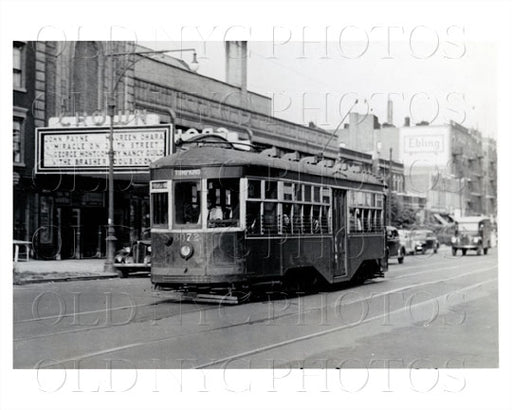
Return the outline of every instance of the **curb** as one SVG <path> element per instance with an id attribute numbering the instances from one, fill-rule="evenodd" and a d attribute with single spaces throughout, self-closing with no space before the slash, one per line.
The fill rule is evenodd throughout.
<path id="1" fill-rule="evenodd" d="M 94 275 L 84 276 L 84 275 L 56 277 L 53 276 L 49 277 L 40 277 L 31 279 L 31 278 L 24 279 L 19 276 L 26 275 L 42 275 L 42 273 L 28 272 L 17 273 L 18 277 L 13 277 L 13 285 L 19 285 L 32 284 L 52 282 L 60 282 L 83 281 L 114 279 L 119 278 L 118 274 L 108 274 Z M 131 274 L 126 278 L 136 278 L 149 277 L 149 273 L 145 272 L 141 272 L 139 273 L 135 272 Z M 49 273 L 45 273 L 44 275 L 49 275 Z M 54 274 L 58 274 L 56 271 Z"/>
<path id="2" fill-rule="evenodd" d="M 76 276 L 54 277 L 55 276 L 47 277 L 43 277 L 23 279 L 23 278 L 19 276 L 30 275 L 36 275 L 40 276 L 40 273 L 27 272 L 23 272 L 18 275 L 18 277 L 15 276 L 13 280 L 13 285 L 20 285 L 37 283 L 54 282 L 78 281 L 80 280 L 84 281 L 95 280 L 102 280 L 107 279 L 118 278 L 118 275 L 114 274 L 104 275 L 82 276 Z"/>

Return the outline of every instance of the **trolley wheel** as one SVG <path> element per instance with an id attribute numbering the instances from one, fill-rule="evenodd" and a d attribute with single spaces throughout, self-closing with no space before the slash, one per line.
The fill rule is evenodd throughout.
<path id="1" fill-rule="evenodd" d="M 120 270 L 118 267 L 119 272 L 118 273 L 118 277 L 121 278 L 127 278 L 128 276 L 128 271 L 125 269 L 120 268 Z"/>
<path id="2" fill-rule="evenodd" d="M 462 255 L 465 256 L 467 252 L 467 249 L 462 249 Z"/>
<path id="3" fill-rule="evenodd" d="M 285 280 L 285 291 L 289 292 L 291 295 L 295 295 L 306 294 L 311 293 L 316 283 L 316 282 L 313 278 L 302 272 L 294 275 L 288 276 Z"/>

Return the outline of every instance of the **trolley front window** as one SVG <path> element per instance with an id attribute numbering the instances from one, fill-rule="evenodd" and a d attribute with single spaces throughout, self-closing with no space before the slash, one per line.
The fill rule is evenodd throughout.
<path id="1" fill-rule="evenodd" d="M 157 192 L 151 194 L 152 213 L 153 221 L 153 226 L 159 227 L 163 227 L 168 228 L 168 192 Z"/>
<path id="2" fill-rule="evenodd" d="M 189 227 L 201 225 L 201 199 L 200 180 L 195 181 L 188 181 L 176 182 L 174 186 L 174 225 L 185 225 Z"/>

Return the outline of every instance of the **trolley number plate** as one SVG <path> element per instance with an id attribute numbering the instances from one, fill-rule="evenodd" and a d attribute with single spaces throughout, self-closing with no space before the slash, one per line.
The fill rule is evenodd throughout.
<path id="1" fill-rule="evenodd" d="M 181 233 L 180 236 L 180 241 L 183 242 L 195 242 L 199 241 L 199 235 L 196 233 Z"/>

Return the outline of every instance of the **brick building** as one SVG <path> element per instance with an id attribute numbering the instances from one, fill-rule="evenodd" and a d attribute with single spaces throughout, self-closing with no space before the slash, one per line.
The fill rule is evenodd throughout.
<path id="1" fill-rule="evenodd" d="M 496 215 L 496 140 L 483 138 L 477 130 L 472 130 L 454 122 L 444 125 L 419 124 L 412 127 L 408 118 L 404 126 L 397 128 L 391 125 L 392 114 L 388 114 L 388 123 L 380 124 L 376 116 L 351 113 L 348 124 L 338 132 L 340 139 L 347 148 L 371 154 L 377 152 L 379 146 L 381 158 L 388 158 L 392 149 L 392 159 L 403 164 L 403 175 L 404 183 L 400 192 L 403 203 L 415 208 L 424 208 L 434 213 L 458 215 L 477 215 L 481 214 Z"/>
<path id="2" fill-rule="evenodd" d="M 105 254 L 105 236 L 107 216 L 107 178 L 105 174 L 64 173 L 48 175 L 34 172 L 36 165 L 35 129 L 39 127 L 60 126 L 69 129 L 82 127 L 88 118 L 107 117 L 107 107 L 113 90 L 116 109 L 115 123 L 129 117 L 129 113 L 140 112 L 162 124 L 172 123 L 177 136 L 195 130 L 200 131 L 222 128 L 239 139 L 244 139 L 262 147 L 277 146 L 281 153 L 294 153 L 299 157 L 322 154 L 327 158 L 335 159 L 339 156 L 338 143 L 331 133 L 318 128 L 306 127 L 270 116 L 272 100 L 247 90 L 243 75 L 236 75 L 236 66 L 229 66 L 234 84 L 220 81 L 193 72 L 185 61 L 162 54 L 147 55 L 133 54 L 149 50 L 130 42 L 87 42 L 41 42 L 15 43 L 13 48 L 15 85 L 13 89 L 14 107 L 13 143 L 14 161 L 14 238 L 31 240 L 36 258 L 68 258 L 99 257 Z M 129 176 L 115 174 L 115 210 L 114 221 L 119 247 L 143 235 L 149 224 L 148 173 Z"/>
<path id="3" fill-rule="evenodd" d="M 14 202 L 13 211 L 13 238 L 20 240 L 30 240 L 32 235 L 37 229 L 37 225 L 31 216 L 40 205 L 40 198 L 31 193 L 32 181 L 34 143 L 34 135 L 35 127 L 44 125 L 44 113 L 40 110 L 38 105 L 33 105 L 36 96 L 44 92 L 44 85 L 41 81 L 45 74 L 44 69 L 36 60 L 36 49 L 34 44 L 25 42 L 13 42 L 13 198 Z M 46 205 L 43 201 L 42 206 Z"/>
<path id="4" fill-rule="evenodd" d="M 455 122 L 451 122 L 446 125 L 419 125 L 411 127 L 401 127 L 400 132 L 400 145 L 399 154 L 406 170 L 406 190 L 427 196 L 427 206 L 430 210 L 441 213 L 449 213 L 455 215 L 477 215 L 484 214 L 496 216 L 496 156 L 495 141 L 482 138 L 481 133 L 476 130 L 469 129 Z"/>

